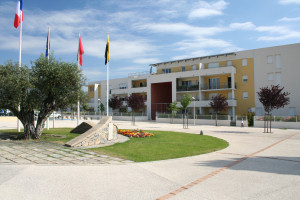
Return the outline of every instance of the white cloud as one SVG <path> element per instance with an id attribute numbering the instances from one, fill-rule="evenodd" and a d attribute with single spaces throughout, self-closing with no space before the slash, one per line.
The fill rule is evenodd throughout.
<path id="1" fill-rule="evenodd" d="M 289 4 L 300 4 L 300 0 L 279 0 L 279 3 L 284 5 Z"/>
<path id="2" fill-rule="evenodd" d="M 184 35 L 201 37 L 206 35 L 207 36 L 216 34 L 227 30 L 227 29 L 220 27 L 200 27 L 194 26 L 184 23 L 149 23 L 147 24 L 143 24 L 137 25 L 137 28 L 143 30 L 149 30 L 153 32 L 160 33 L 177 34 Z"/>
<path id="3" fill-rule="evenodd" d="M 300 17 L 291 18 L 287 17 L 284 17 L 280 19 L 277 21 L 288 22 L 293 22 L 300 21 Z"/>
<path id="4" fill-rule="evenodd" d="M 139 59 L 134 59 L 133 62 L 139 64 L 143 64 L 156 63 L 160 62 L 160 60 L 156 58 L 137 58 Z"/>
<path id="5" fill-rule="evenodd" d="M 198 2 L 195 9 L 191 10 L 191 11 L 189 14 L 189 18 L 205 18 L 211 16 L 223 15 L 223 10 L 226 9 L 226 8 L 228 4 L 227 2 L 223 0 L 220 0 L 216 2 L 212 2 L 200 1 Z"/>
<path id="6" fill-rule="evenodd" d="M 256 28 L 256 30 L 259 32 L 265 32 L 269 34 L 258 38 L 258 40 L 263 41 L 277 41 L 290 39 L 295 38 L 300 38 L 300 32 L 298 31 L 291 30 L 290 28 L 283 26 L 261 26 Z"/>
<path id="7" fill-rule="evenodd" d="M 255 29 L 255 25 L 251 22 L 246 22 L 244 23 L 232 23 L 229 25 L 230 29 L 235 30 L 251 30 Z"/>

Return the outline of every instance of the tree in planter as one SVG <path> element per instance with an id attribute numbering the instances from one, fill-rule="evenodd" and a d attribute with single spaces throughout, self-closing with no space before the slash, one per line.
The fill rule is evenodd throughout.
<path id="1" fill-rule="evenodd" d="M 271 111 L 275 109 L 278 109 L 287 105 L 288 105 L 290 100 L 289 97 L 286 97 L 291 93 L 285 92 L 283 92 L 284 87 L 281 88 L 279 85 L 273 86 L 275 85 L 271 85 L 269 89 L 269 87 L 263 87 L 262 89 L 261 87 L 259 92 L 257 92 L 259 101 L 261 102 L 263 106 L 265 111 L 264 122 L 264 132 L 266 132 L 265 129 L 267 129 L 267 134 L 268 132 L 269 127 L 271 133 Z M 267 118 L 267 122 L 266 120 Z"/>
<path id="2" fill-rule="evenodd" d="M 188 122 L 187 111 L 187 107 L 191 104 L 192 100 L 192 96 L 188 94 L 185 94 L 180 101 L 181 104 L 183 109 L 184 109 L 183 125 L 183 128 L 188 128 Z M 186 125 L 185 122 L 185 118 L 186 120 Z"/>
<path id="3" fill-rule="evenodd" d="M 59 109 L 64 109 L 78 101 L 78 96 L 81 101 L 84 97 L 84 93 L 81 89 L 81 87 L 84 83 L 84 79 L 81 71 L 78 71 L 76 63 L 69 63 L 55 60 L 52 54 L 49 59 L 49 60 L 42 55 L 36 61 L 32 62 L 31 69 L 26 66 L 19 68 L 18 63 L 9 62 L 5 65 L 0 67 L 0 107 L 2 108 L 11 110 L 14 114 L 20 120 L 24 127 L 24 135 L 26 139 L 39 139 L 42 133 L 45 122 L 52 112 Z M 39 110 L 36 126 L 34 122 L 34 110 Z"/>
<path id="4" fill-rule="evenodd" d="M 213 96 L 210 103 L 209 104 L 213 110 L 216 115 L 215 118 L 216 118 L 215 122 L 217 127 L 217 119 L 218 115 L 221 111 L 225 110 L 225 109 L 228 105 L 227 98 L 221 94 L 216 94 L 218 95 Z"/>
<path id="5" fill-rule="evenodd" d="M 176 115 L 177 112 L 181 110 L 180 109 L 177 105 L 178 103 L 179 102 L 176 101 L 172 102 L 169 106 L 168 110 L 170 110 L 172 112 L 171 117 L 172 115 L 171 122 L 172 123 L 173 123 L 173 119 Z"/>
<path id="6" fill-rule="evenodd" d="M 132 125 L 135 125 L 135 112 L 137 112 L 141 109 L 145 107 L 144 99 L 142 95 L 136 94 L 131 94 L 128 98 L 128 103 L 127 101 L 128 107 L 131 107 L 132 111 Z"/>
<path id="7" fill-rule="evenodd" d="M 119 100 L 119 97 L 115 96 L 110 99 L 109 100 L 109 107 L 113 108 L 111 109 L 113 110 L 118 109 L 122 106 L 122 102 L 120 98 Z"/>

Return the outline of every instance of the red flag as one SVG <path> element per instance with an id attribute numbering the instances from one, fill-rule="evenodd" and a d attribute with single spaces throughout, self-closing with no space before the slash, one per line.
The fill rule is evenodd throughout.
<path id="1" fill-rule="evenodd" d="M 17 28 L 18 28 L 19 25 L 22 19 L 23 22 L 23 17 L 22 4 L 22 0 L 18 0 L 18 2 L 15 15 L 14 23 L 14 27 Z"/>
<path id="2" fill-rule="evenodd" d="M 84 51 L 80 35 L 79 33 L 79 45 L 77 57 L 77 60 L 82 67 L 82 56 L 84 53 Z"/>

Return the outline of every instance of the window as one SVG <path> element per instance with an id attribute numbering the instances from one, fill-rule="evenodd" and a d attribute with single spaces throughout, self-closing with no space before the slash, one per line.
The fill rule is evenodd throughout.
<path id="1" fill-rule="evenodd" d="M 248 99 L 248 92 L 243 92 L 243 99 Z"/>
<path id="2" fill-rule="evenodd" d="M 182 86 L 187 86 L 187 87 L 191 86 L 191 83 L 193 82 L 189 81 L 182 81 Z"/>
<path id="3" fill-rule="evenodd" d="M 94 92 L 94 87 L 90 87 L 90 92 Z"/>
<path id="4" fill-rule="evenodd" d="M 220 89 L 220 79 L 218 78 L 213 78 L 209 79 L 209 89 Z"/>
<path id="5" fill-rule="evenodd" d="M 140 87 L 143 87 L 143 83 L 141 81 L 140 83 Z"/>
<path id="6" fill-rule="evenodd" d="M 219 63 L 209 63 L 208 66 L 208 68 L 218 68 L 219 67 Z"/>
<path id="7" fill-rule="evenodd" d="M 192 70 L 196 70 L 196 65 L 193 65 L 192 68 Z"/>
<path id="8" fill-rule="evenodd" d="M 276 73 L 276 85 L 281 85 L 281 73 Z"/>
<path id="9" fill-rule="evenodd" d="M 244 82 L 248 82 L 248 76 L 247 75 L 243 75 L 242 80 Z"/>
<path id="10" fill-rule="evenodd" d="M 281 67 L 281 56 L 280 55 L 276 55 L 275 57 L 276 63 L 276 69 L 280 69 Z"/>
<path id="11" fill-rule="evenodd" d="M 232 66 L 232 61 L 227 61 L 227 66 Z"/>
<path id="12" fill-rule="evenodd" d="M 243 59 L 242 62 L 242 66 L 247 66 L 247 59 Z"/>
<path id="13" fill-rule="evenodd" d="M 272 64 L 273 62 L 273 56 L 267 56 L 267 64 Z"/>
<path id="14" fill-rule="evenodd" d="M 185 72 L 185 67 L 181 67 L 182 72 Z"/>
<path id="15" fill-rule="evenodd" d="M 269 73 L 268 76 L 268 81 L 273 81 L 274 80 L 273 73 Z"/>
<path id="16" fill-rule="evenodd" d="M 127 88 L 127 84 L 125 83 L 121 83 L 123 84 L 119 84 L 119 88 L 122 89 L 126 89 Z"/>
<path id="17" fill-rule="evenodd" d="M 162 69 L 162 71 L 164 74 L 169 73 L 171 73 L 171 69 L 169 68 L 167 69 Z"/>

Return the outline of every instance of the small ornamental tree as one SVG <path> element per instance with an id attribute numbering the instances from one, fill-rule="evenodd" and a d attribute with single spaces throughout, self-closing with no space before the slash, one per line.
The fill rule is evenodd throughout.
<path id="1" fill-rule="evenodd" d="M 132 93 L 134 94 L 131 94 L 128 98 L 128 102 L 127 100 L 128 107 L 131 107 L 132 111 L 132 124 L 135 125 L 135 112 L 137 112 L 141 109 L 145 107 L 144 99 L 142 95 L 136 94 Z"/>
<path id="2" fill-rule="evenodd" d="M 122 106 L 122 102 L 120 98 L 119 100 L 119 97 L 115 96 L 110 99 L 109 100 L 109 107 L 113 108 L 111 109 L 113 110 L 118 109 Z"/>
<path id="3" fill-rule="evenodd" d="M 283 108 L 284 106 L 288 105 L 290 100 L 288 96 L 291 93 L 286 92 L 283 92 L 284 87 L 280 87 L 280 85 L 271 85 L 269 89 L 269 87 L 265 87 L 261 88 L 259 92 L 257 92 L 259 101 L 261 102 L 263 106 L 265 111 L 264 124 L 264 132 L 266 132 L 265 128 L 266 130 L 267 128 L 267 134 L 270 127 L 270 133 L 271 131 L 271 111 L 275 109 Z"/>
<path id="4" fill-rule="evenodd" d="M 213 110 L 216 115 L 215 117 L 216 119 L 215 118 L 216 125 L 217 127 L 217 117 L 220 112 L 224 110 L 225 110 L 225 109 L 228 105 L 227 98 L 221 94 L 216 94 L 218 95 L 213 96 L 210 103 L 209 104 Z"/>
<path id="5" fill-rule="evenodd" d="M 192 96 L 188 94 L 185 94 L 180 101 L 181 104 L 183 109 L 184 109 L 183 125 L 183 128 L 188 128 L 188 122 L 187 111 L 187 107 L 191 104 L 192 100 Z M 185 122 L 185 118 L 186 120 L 186 125 Z"/>
<path id="6" fill-rule="evenodd" d="M 176 101 L 172 102 L 169 106 L 168 110 L 170 110 L 172 112 L 171 117 L 172 115 L 171 122 L 172 124 L 173 122 L 173 117 L 176 116 L 176 113 L 181 110 L 180 109 L 177 105 L 178 103 L 179 102 Z"/>
<path id="7" fill-rule="evenodd" d="M 82 73 L 78 68 L 76 63 L 69 63 L 55 60 L 52 54 L 49 59 L 49 60 L 42 55 L 36 61 L 32 62 L 31 69 L 26 66 L 19 68 L 18 63 L 9 62 L 5 65 L 0 67 L 0 109 L 10 109 L 14 114 L 20 120 L 24 127 L 24 135 L 26 139 L 39 139 L 43 131 L 44 124 L 47 119 L 55 110 L 64 109 L 73 104 L 77 103 L 79 97 L 80 102 L 84 102 L 82 97 L 85 95 L 81 88 L 84 83 L 84 79 Z M 34 110 L 39 110 L 36 125 L 34 121 Z"/>

